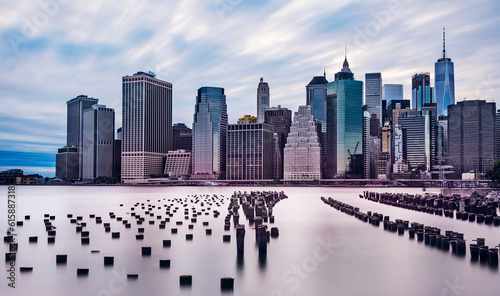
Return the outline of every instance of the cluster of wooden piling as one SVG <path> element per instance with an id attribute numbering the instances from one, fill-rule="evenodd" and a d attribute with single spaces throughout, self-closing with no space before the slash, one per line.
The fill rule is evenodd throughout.
<path id="1" fill-rule="evenodd" d="M 500 218 L 497 214 L 500 202 L 497 198 L 474 194 L 469 197 L 462 197 L 458 195 L 449 196 L 425 194 L 425 195 L 401 193 L 382 193 L 365 191 L 360 197 L 371 201 L 402 208 L 452 218 L 456 217 L 457 220 L 461 220 L 480 223 L 488 225 L 500 226 Z"/>
<path id="2" fill-rule="evenodd" d="M 369 222 L 373 225 L 378 226 L 381 220 L 383 221 L 384 230 L 402 235 L 407 232 L 410 239 L 415 239 L 416 235 L 418 243 L 423 241 L 426 245 L 440 249 L 444 251 L 449 251 L 451 245 L 452 253 L 461 256 L 466 256 L 466 241 L 463 233 L 448 231 L 441 235 L 441 229 L 416 222 L 410 222 L 406 220 L 398 219 L 391 221 L 389 216 L 385 216 L 379 213 L 373 213 L 369 211 L 366 213 L 361 212 L 358 207 L 354 207 L 350 205 L 331 198 L 320 197 L 323 202 L 340 211 L 355 217 L 364 222 Z M 498 248 L 489 248 L 484 245 L 484 238 L 477 238 L 477 244 L 470 244 L 471 260 L 474 261 L 481 257 L 481 262 L 488 262 L 491 266 L 498 267 Z"/>
<path id="3" fill-rule="evenodd" d="M 176 234 L 179 227 L 186 225 L 189 230 L 193 229 L 198 220 L 213 213 L 213 217 L 217 218 L 221 213 L 214 207 L 220 207 L 228 199 L 215 195 L 193 195 L 186 198 L 178 198 L 168 199 L 166 203 L 159 205 L 148 202 L 136 202 L 125 215 L 121 216 L 109 211 L 109 221 L 115 221 L 113 228 L 117 227 L 121 224 L 126 229 L 134 229 L 133 225 L 137 225 L 137 233 L 133 234 L 137 240 L 144 240 L 148 232 L 142 224 L 148 224 L 149 226 L 158 225 L 159 229 L 165 229 L 167 224 L 171 221 L 176 213 L 184 216 L 184 220 L 177 220 L 174 227 L 170 228 L 172 234 Z M 87 224 L 83 216 L 75 216 L 70 213 L 66 215 L 70 224 L 75 224 L 75 229 L 78 234 L 82 245 L 91 245 L 91 232 L 86 230 Z M 105 232 L 110 234 L 110 239 L 120 239 L 120 229 L 112 229 L 111 223 L 103 220 L 103 218 L 91 213 L 88 217 L 96 224 L 102 224 Z M 48 244 L 55 243 L 56 227 L 52 224 L 56 217 L 44 213 L 44 221 L 48 237 Z M 244 227 L 240 225 L 236 226 L 237 248 L 239 252 L 243 250 L 244 234 Z M 233 290 L 234 279 L 230 277 L 222 277 L 221 282 L 221 290 Z M 17 251 L 18 245 L 13 235 L 8 235 L 4 237 L 4 243 L 9 243 L 9 250 Z M 57 254 L 55 260 L 57 265 L 66 265 L 69 259 L 67 254 Z M 116 261 L 114 256 L 104 255 L 103 260 L 104 267 L 113 267 Z M 151 256 L 155 247 L 145 246 L 140 249 L 140 256 Z M 171 259 L 159 259 L 159 269 L 170 269 Z M 180 275 L 181 285 L 192 285 L 192 275 Z M 89 276 L 90 268 L 76 268 L 77 276 Z M 16 252 L 6 253 L 5 261 L 16 261 Z M 203 221 L 203 225 L 206 229 L 206 234 L 211 236 L 212 232 L 208 221 Z M 162 241 L 163 248 L 171 247 L 172 241 L 168 239 Z M 131 273 L 126 275 L 129 280 L 138 279 L 139 274 Z M 28 238 L 30 243 L 38 243 L 38 236 L 33 236 Z M 21 267 L 21 272 L 32 271 L 34 267 Z M 186 233 L 186 240 L 194 240 L 193 233 Z M 17 221 L 17 226 L 23 226 L 23 221 Z M 100 253 L 100 250 L 91 250 L 91 253 Z M 26 215 L 24 220 L 30 220 L 30 215 Z M 196 209 L 195 204 L 201 205 L 201 209 Z M 159 200 L 158 204 L 166 200 Z M 191 210 L 187 207 L 192 204 Z M 131 234 L 126 230 L 127 235 Z M 125 206 L 120 203 L 120 207 Z"/>

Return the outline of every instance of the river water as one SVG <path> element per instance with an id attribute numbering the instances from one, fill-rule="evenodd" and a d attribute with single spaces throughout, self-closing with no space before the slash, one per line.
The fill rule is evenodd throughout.
<path id="1" fill-rule="evenodd" d="M 15 289 L 8 287 L 8 275 L 9 263 L 5 263 L 1 278 L 0 295 L 97 295 L 273 295 L 499 295 L 500 275 L 497 269 L 478 262 L 471 262 L 468 248 L 466 257 L 459 257 L 408 238 L 408 234 L 400 235 L 383 230 L 383 226 L 376 227 L 329 207 L 320 200 L 321 196 L 334 198 L 360 208 L 364 212 L 371 211 L 389 215 L 392 221 L 398 218 L 441 228 L 464 233 L 467 243 L 478 237 L 486 237 L 486 245 L 492 246 L 500 243 L 500 229 L 494 226 L 474 223 L 397 208 L 368 201 L 357 197 L 367 188 L 297 187 L 201 187 L 53 186 L 16 186 L 16 203 L 17 220 L 23 220 L 24 225 L 15 228 L 19 245 L 16 262 Z M 275 223 L 268 226 L 279 228 L 279 237 L 270 239 L 265 260 L 259 259 L 254 231 L 240 210 L 240 222 L 246 226 L 245 249 L 243 260 L 237 260 L 235 229 L 224 231 L 224 218 L 227 213 L 228 199 L 234 191 L 283 191 L 290 198 L 280 201 L 274 208 Z M 208 215 L 198 216 L 196 224 L 184 219 L 184 205 L 172 200 L 188 198 L 188 210 L 194 205 L 199 212 L 202 205 L 189 203 L 194 194 L 224 197 L 224 204 L 212 205 Z M 154 217 L 147 217 L 144 225 L 137 225 L 130 212 L 135 203 L 155 204 Z M 84 230 L 89 231 L 90 245 L 81 245 L 80 235 L 66 215 L 82 216 L 87 225 Z M 7 228 L 7 186 L 0 188 L 0 230 L 5 235 Z M 164 229 L 159 229 L 157 215 L 166 216 L 163 205 L 172 203 L 179 208 Z M 44 222 L 44 214 L 54 215 L 53 225 L 57 227 L 55 244 L 48 244 Z M 103 223 L 111 223 L 111 232 L 120 231 L 121 238 L 115 240 L 90 215 L 102 216 Z M 422 193 L 420 188 L 370 188 L 370 191 Z M 221 277 L 234 277 L 234 290 L 229 292 L 220 291 Z M 179 275 L 192 275 L 192 287 L 179 286 Z M 131 221 L 131 228 L 125 228 L 123 223 L 109 217 L 109 212 L 113 212 L 119 217 Z M 56 265 L 56 254 L 67 254 L 67 265 Z M 114 266 L 103 266 L 103 256 L 114 256 Z M 159 269 L 160 259 L 171 259 L 171 268 Z M 151 256 L 141 256 L 141 249 L 144 245 L 152 248 Z M 89 276 L 77 276 L 77 268 L 89 268 Z M 139 226 L 144 228 L 144 240 L 136 240 Z M 18 267 L 34 267 L 32 272 L 20 272 Z M 163 247 L 162 240 L 171 239 L 171 247 Z M 222 237 L 226 234 L 231 234 L 231 241 L 224 243 Z M 138 274 L 138 279 L 127 279 L 125 274 Z M 30 236 L 38 236 L 38 243 L 29 243 Z M 2 253 L 8 253 L 8 244 L 2 243 Z M 144 210 L 135 206 L 135 211 L 144 217 Z M 205 235 L 205 228 L 212 228 L 212 236 Z M 212 214 L 213 209 L 222 214 L 216 219 Z M 178 234 L 172 234 L 170 228 L 178 228 Z M 185 240 L 188 233 L 193 235 L 193 240 Z M 148 220 L 155 220 L 155 225 L 149 225 Z M 183 221 L 183 225 L 175 225 L 175 221 Z M 203 221 L 209 222 L 209 226 L 202 226 Z M 30 220 L 24 220 L 26 214 L 31 216 Z"/>

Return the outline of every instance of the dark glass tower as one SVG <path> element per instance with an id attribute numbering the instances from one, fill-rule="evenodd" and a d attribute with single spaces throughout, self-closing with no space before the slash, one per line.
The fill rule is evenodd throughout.
<path id="1" fill-rule="evenodd" d="M 328 83 L 327 88 L 327 163 L 326 167 L 325 178 L 329 179 L 334 178 L 362 178 L 363 172 L 362 147 L 363 142 L 363 82 L 354 80 L 354 75 L 350 70 L 347 58 L 345 58 L 342 70 L 335 74 L 335 81 Z"/>
<path id="2" fill-rule="evenodd" d="M 223 88 L 215 87 L 200 87 L 196 100 L 193 128 L 193 154 L 192 159 L 193 179 L 205 179 L 210 180 L 221 179 L 225 179 L 226 163 L 226 144 L 228 120 L 227 111 L 226 98 Z"/>
<path id="3" fill-rule="evenodd" d="M 324 132 L 326 132 L 326 104 L 327 86 L 328 82 L 326 78 L 326 73 L 322 76 L 315 76 L 306 87 L 306 104 L 311 106 L 314 118 L 322 124 Z"/>
<path id="4" fill-rule="evenodd" d="M 260 82 L 257 89 L 257 122 L 259 123 L 263 123 L 264 121 L 264 113 L 270 106 L 270 92 L 269 85 L 268 83 L 263 81 L 263 78 L 260 78 Z"/>
<path id="5" fill-rule="evenodd" d="M 435 64 L 435 101 L 437 104 L 437 108 L 438 116 L 443 115 L 447 116 L 447 106 L 455 103 L 454 73 L 454 64 L 450 58 L 446 57 L 445 42 L 445 33 L 443 27 L 443 49 L 442 56 Z"/>
<path id="6" fill-rule="evenodd" d="M 430 85 L 430 73 L 425 72 L 425 73 L 414 74 L 412 77 L 412 108 L 415 110 L 421 111 L 425 103 L 433 103 L 433 90 Z"/>
<path id="7" fill-rule="evenodd" d="M 277 148 L 274 154 L 274 168 L 273 179 L 283 179 L 283 167 L 284 149 L 287 142 L 287 137 L 289 133 L 292 122 L 292 113 L 289 109 L 278 106 L 269 109 L 265 111 L 265 123 L 266 123 L 272 126 L 275 136 L 276 144 Z"/>
<path id="8" fill-rule="evenodd" d="M 382 118 L 382 105 L 381 107 L 382 99 L 382 78 L 381 73 L 365 73 L 365 87 L 366 85 L 365 94 L 365 103 L 367 107 L 367 111 L 371 114 L 375 114 L 379 122 L 379 126 L 383 125 Z"/>

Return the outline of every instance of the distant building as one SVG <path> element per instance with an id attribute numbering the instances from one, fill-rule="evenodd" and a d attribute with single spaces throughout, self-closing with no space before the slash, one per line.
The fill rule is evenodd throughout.
<path id="1" fill-rule="evenodd" d="M 451 59 L 446 56 L 445 41 L 445 33 L 443 27 L 443 49 L 442 56 L 435 64 L 435 101 L 437 104 L 437 116 L 443 115 L 446 116 L 448 115 L 447 111 L 448 111 L 447 107 L 455 103 L 454 71 L 454 64 Z"/>
<path id="2" fill-rule="evenodd" d="M 391 161 L 392 157 L 392 128 L 387 121 L 382 128 L 381 145 L 381 149 L 377 163 L 377 178 L 386 180 L 390 178 L 392 165 Z"/>
<path id="3" fill-rule="evenodd" d="M 321 125 L 318 121 L 315 121 L 312 114 L 312 110 L 310 106 L 299 106 L 299 110 L 295 114 L 292 125 L 290 129 L 284 151 L 284 180 L 317 180 L 321 179 L 321 147 L 320 143 Z"/>
<path id="4" fill-rule="evenodd" d="M 412 77 L 412 109 L 416 110 L 421 111 L 425 103 L 433 103 L 433 89 L 430 85 L 430 73 L 425 72 L 425 73 L 414 74 Z"/>
<path id="5" fill-rule="evenodd" d="M 191 160 L 191 152 L 181 149 L 173 151 L 169 151 L 166 156 L 164 174 L 176 178 L 189 175 L 191 174 L 192 161 Z"/>
<path id="6" fill-rule="evenodd" d="M 186 124 L 182 123 L 175 123 L 173 126 L 173 147 L 172 149 L 173 151 L 181 149 L 183 150 L 187 150 L 191 151 L 192 149 L 192 129 L 186 126 Z"/>
<path id="7" fill-rule="evenodd" d="M 273 139 L 273 129 L 271 125 L 263 123 L 241 123 L 228 125 L 227 138 L 226 180 L 271 180 L 273 177 L 273 154 L 274 150 Z"/>
<path id="8" fill-rule="evenodd" d="M 322 124 L 323 128 L 323 132 L 326 132 L 326 104 L 327 86 L 328 82 L 326 78 L 326 73 L 322 76 L 315 76 L 309 83 L 306 87 L 306 104 L 311 106 L 314 118 Z"/>
<path id="9" fill-rule="evenodd" d="M 260 82 L 257 89 L 257 122 L 259 123 L 263 123 L 264 121 L 264 113 L 270 106 L 270 91 L 268 83 L 263 81 L 263 78 L 260 78 Z"/>
<path id="10" fill-rule="evenodd" d="M 108 108 L 104 105 L 95 104 L 90 108 L 85 110 L 83 114 L 83 128 L 82 159 L 82 168 L 83 170 L 82 179 L 87 180 L 92 180 L 98 177 L 113 177 L 114 130 L 115 114 L 114 109 Z"/>
<path id="11" fill-rule="evenodd" d="M 98 99 L 86 96 L 87 95 L 79 95 L 77 97 L 67 101 L 67 142 L 65 147 L 59 149 L 61 155 L 56 155 L 56 178 L 77 180 L 82 178 L 83 174 L 83 156 L 82 154 L 84 123 L 83 115 L 85 110 L 91 109 L 93 105 L 98 103 Z"/>
<path id="12" fill-rule="evenodd" d="M 163 173 L 164 169 L 163 159 L 167 152 L 172 150 L 172 84 L 156 78 L 154 73 L 137 72 L 133 75 L 122 77 L 123 96 L 122 119 L 122 168 L 121 177 L 123 183 L 132 183 L 150 178 L 151 175 L 158 175 Z"/>
<path id="13" fill-rule="evenodd" d="M 363 172 L 362 148 L 363 134 L 363 82 L 354 80 L 354 75 L 349 68 L 349 65 L 346 57 L 341 71 L 335 74 L 335 81 L 328 83 L 327 88 L 327 159 L 326 174 L 325 178 L 329 179 L 334 178 L 362 178 Z"/>
<path id="14" fill-rule="evenodd" d="M 244 115 L 244 116 L 238 119 L 238 124 L 246 124 L 257 123 L 257 117 L 249 115 Z"/>
<path id="15" fill-rule="evenodd" d="M 383 122 L 381 122 L 382 116 L 382 77 L 381 73 L 365 73 L 365 103 L 367 107 L 367 111 L 371 114 L 375 114 L 379 122 L 379 126 L 383 125 Z"/>
<path id="16" fill-rule="evenodd" d="M 388 103 L 393 100 L 403 100 L 403 85 L 401 84 L 384 84 L 382 90 L 382 99 L 386 101 L 388 105 Z"/>
<path id="17" fill-rule="evenodd" d="M 203 87 L 198 89 L 198 93 L 196 100 L 193 128 L 193 134 L 192 167 L 193 173 L 190 179 L 205 180 L 226 179 L 226 146 L 228 118 L 227 111 L 226 98 L 223 88 L 215 87 Z"/>
<path id="18" fill-rule="evenodd" d="M 292 111 L 286 108 L 282 108 L 280 105 L 277 107 L 272 107 L 265 111 L 265 123 L 271 125 L 275 134 L 274 140 L 275 146 L 274 161 L 274 168 L 273 179 L 283 179 L 283 167 L 284 149 L 287 142 L 287 138 L 289 133 L 292 122 Z"/>
<path id="19" fill-rule="evenodd" d="M 26 185 L 45 184 L 45 180 L 41 175 L 37 174 L 31 174 L 25 175 L 23 171 L 19 169 L 11 169 L 0 172 L 0 185 Z"/>
<path id="20" fill-rule="evenodd" d="M 481 174 L 486 173 L 493 168 L 495 161 L 495 138 L 496 130 L 495 126 L 496 120 L 496 104 L 493 102 L 487 102 L 483 100 L 467 100 L 448 106 L 448 129 L 449 133 L 448 138 L 450 165 L 453 166 L 455 173 L 459 175 L 471 171 Z"/>
<path id="21" fill-rule="evenodd" d="M 495 154 L 495 158 L 497 161 L 500 160 L 500 108 L 496 113 L 496 119 L 495 123 L 496 127 L 496 131 Z"/>
<path id="22" fill-rule="evenodd" d="M 387 114 L 386 121 L 390 121 L 393 126 L 397 125 L 398 123 L 397 118 L 401 112 L 407 109 L 410 109 L 410 100 L 398 100 L 394 99 L 387 103 L 386 114 Z"/>

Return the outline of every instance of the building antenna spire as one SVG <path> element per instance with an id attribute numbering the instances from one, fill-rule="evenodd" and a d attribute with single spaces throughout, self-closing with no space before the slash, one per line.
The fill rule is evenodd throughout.
<path id="1" fill-rule="evenodd" d="M 345 60 L 347 60 L 347 45 L 345 42 Z"/>
<path id="2" fill-rule="evenodd" d="M 324 67 L 324 76 L 326 79 L 326 67 Z"/>
<path id="3" fill-rule="evenodd" d="M 443 59 L 447 58 L 446 57 L 445 42 L 445 28 L 443 25 Z"/>

